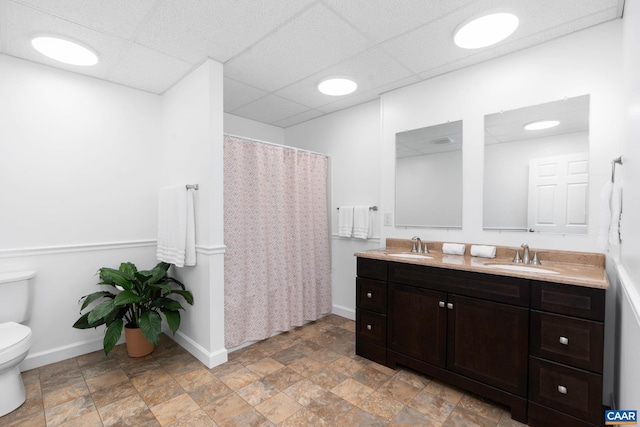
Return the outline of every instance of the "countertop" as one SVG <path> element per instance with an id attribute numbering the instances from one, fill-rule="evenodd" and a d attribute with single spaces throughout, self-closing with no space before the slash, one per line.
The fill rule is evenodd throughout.
<path id="1" fill-rule="evenodd" d="M 471 244 L 467 244 L 465 255 L 451 255 L 442 253 L 442 242 L 428 242 L 429 254 L 421 254 L 425 258 L 403 258 L 392 254 L 411 254 L 411 241 L 404 239 L 387 239 L 387 248 L 357 252 L 353 255 L 359 257 L 441 268 L 544 281 L 602 289 L 609 289 L 609 284 L 605 269 L 605 258 L 603 254 L 579 252 L 553 251 L 531 249 L 531 259 L 536 251 L 542 265 L 526 265 L 536 271 L 522 271 L 508 269 L 525 264 L 518 264 L 511 262 L 517 248 L 503 247 L 497 247 L 496 258 L 487 258 L 473 257 L 469 255 Z M 491 267 L 497 265 L 505 267 Z"/>

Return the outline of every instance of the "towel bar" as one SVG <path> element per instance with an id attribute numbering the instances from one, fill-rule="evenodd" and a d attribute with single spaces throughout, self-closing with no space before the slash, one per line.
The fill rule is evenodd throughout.
<path id="1" fill-rule="evenodd" d="M 369 209 L 374 211 L 378 211 L 378 207 L 376 206 L 370 206 Z M 338 210 L 341 208 L 339 207 L 335 208 Z"/>

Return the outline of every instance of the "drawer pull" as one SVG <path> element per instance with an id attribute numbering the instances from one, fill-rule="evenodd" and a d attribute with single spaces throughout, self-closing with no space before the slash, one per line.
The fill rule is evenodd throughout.
<path id="1" fill-rule="evenodd" d="M 371 324 L 368 324 L 367 326 L 367 330 L 371 331 L 372 329 L 372 328 Z"/>
<path id="2" fill-rule="evenodd" d="M 558 388 L 558 392 L 562 394 L 567 394 L 567 388 L 561 385 L 559 385 Z"/>
<path id="3" fill-rule="evenodd" d="M 367 298 L 371 299 L 372 297 L 372 292 L 371 294 L 370 292 L 366 294 Z"/>
<path id="4" fill-rule="evenodd" d="M 439 301 L 439 307 L 444 308 L 445 306 L 445 302 L 443 301 Z"/>
<path id="5" fill-rule="evenodd" d="M 561 336 L 559 339 L 560 344 L 567 345 L 569 344 L 569 339 L 566 337 Z"/>
<path id="6" fill-rule="evenodd" d="M 452 308 L 453 310 L 453 303 L 447 303 L 447 308 L 451 310 Z"/>

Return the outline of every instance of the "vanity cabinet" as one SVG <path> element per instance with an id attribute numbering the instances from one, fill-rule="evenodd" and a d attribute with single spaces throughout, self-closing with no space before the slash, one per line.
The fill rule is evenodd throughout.
<path id="1" fill-rule="evenodd" d="M 557 425 L 583 427 L 601 424 L 602 415 L 602 380 L 604 300 L 605 290 L 465 271 L 358 257 L 356 317 L 356 354 L 393 368 L 400 364 L 510 407 L 514 420 L 536 426 Z"/>
<path id="2" fill-rule="evenodd" d="M 532 286 L 531 334 L 531 353 L 529 365 L 529 425 L 536 426 L 561 425 L 583 427 L 603 424 L 602 400 L 605 290 L 533 281 Z"/>

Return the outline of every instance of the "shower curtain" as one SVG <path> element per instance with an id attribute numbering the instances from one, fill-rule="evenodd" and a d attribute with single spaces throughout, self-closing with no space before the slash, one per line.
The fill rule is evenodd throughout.
<path id="1" fill-rule="evenodd" d="M 226 251 L 224 260 L 225 288 L 225 345 L 229 349 L 245 342 L 264 339 L 280 331 L 286 331 L 331 311 L 331 280 L 327 201 L 327 180 L 328 158 L 321 155 L 229 136 L 224 138 L 224 228 Z"/>

